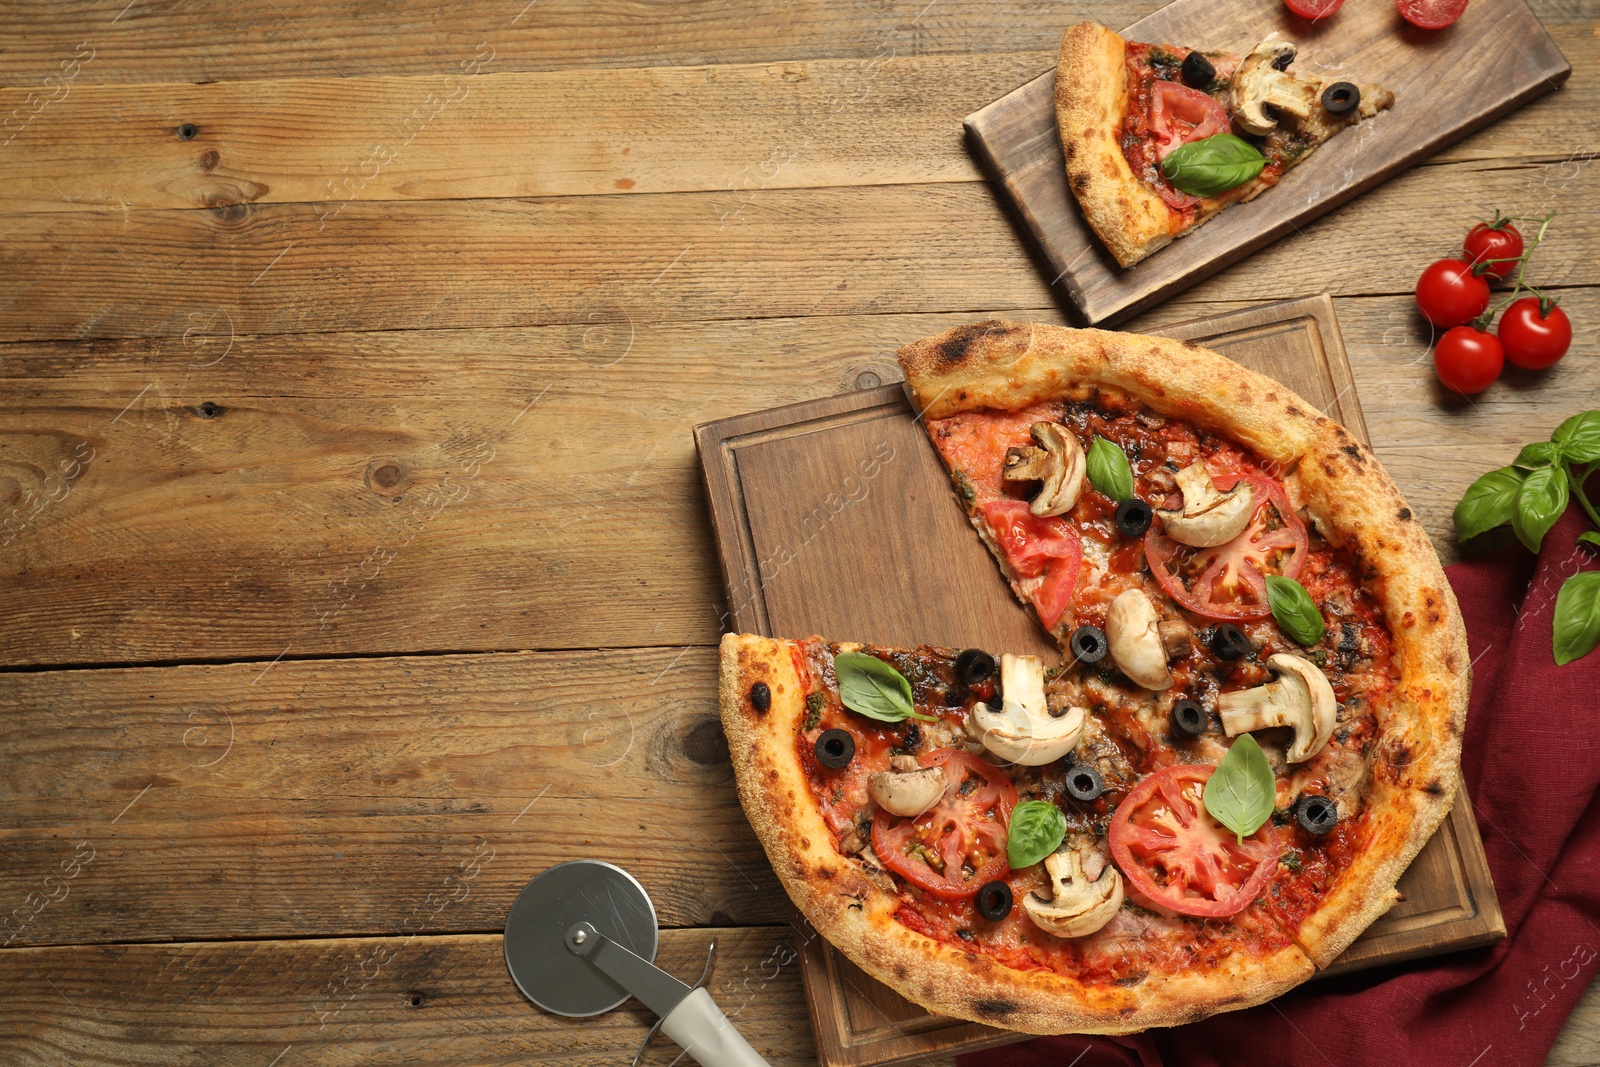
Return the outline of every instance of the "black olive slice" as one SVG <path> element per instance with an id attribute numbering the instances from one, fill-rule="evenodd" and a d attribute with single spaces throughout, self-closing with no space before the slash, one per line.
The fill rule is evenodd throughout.
<path id="1" fill-rule="evenodd" d="M 1220 658 L 1226 660 L 1236 660 L 1253 652 L 1253 646 L 1248 638 L 1239 627 L 1231 623 L 1224 623 L 1215 627 L 1209 641 L 1212 651 Z"/>
<path id="2" fill-rule="evenodd" d="M 979 684 L 993 676 L 996 666 L 994 658 L 986 652 L 979 649 L 967 649 L 958 654 L 955 664 L 955 671 L 959 680 L 967 686 L 973 686 Z"/>
<path id="3" fill-rule="evenodd" d="M 1180 699 L 1174 703 L 1170 715 L 1172 725 L 1175 733 L 1189 737 L 1196 737 L 1205 733 L 1209 726 L 1209 717 L 1202 706 L 1195 701 L 1188 699 Z"/>
<path id="4" fill-rule="evenodd" d="M 1105 633 L 1099 628 L 1092 625 L 1082 625 L 1074 630 L 1069 639 L 1069 651 L 1077 660 L 1086 664 L 1098 663 L 1107 653 L 1109 647 Z"/>
<path id="5" fill-rule="evenodd" d="M 1180 72 L 1181 80 L 1188 86 L 1202 90 L 1209 86 L 1216 78 L 1216 68 L 1201 52 L 1191 51 L 1183 62 Z"/>
<path id="6" fill-rule="evenodd" d="M 1335 116 L 1348 114 L 1360 105 L 1360 90 L 1355 84 L 1348 82 L 1336 82 L 1327 86 L 1323 91 L 1321 98 L 1322 107 Z"/>
<path id="7" fill-rule="evenodd" d="M 1124 501 L 1117 508 L 1114 519 L 1117 530 L 1124 536 L 1132 538 L 1143 536 L 1150 526 L 1153 515 L 1151 506 L 1142 499 L 1135 497 Z"/>
<path id="8" fill-rule="evenodd" d="M 1102 777 L 1096 769 L 1088 764 L 1077 764 L 1068 769 L 1065 780 L 1066 792 L 1076 800 L 1087 802 L 1098 798 L 1106 791 Z"/>
<path id="9" fill-rule="evenodd" d="M 848 765 L 853 758 L 856 748 L 854 739 L 847 731 L 835 728 L 824 731 L 818 738 L 815 745 L 815 754 L 819 764 L 832 769 L 839 769 Z"/>
<path id="10" fill-rule="evenodd" d="M 771 701 L 771 694 L 769 686 L 763 682 L 756 682 L 751 688 L 749 695 L 750 702 L 757 712 L 764 713 L 770 709 Z"/>
<path id="11" fill-rule="evenodd" d="M 997 921 L 1006 918 L 1012 910 L 1014 898 L 1011 888 L 1005 881 L 997 880 L 986 883 L 981 887 L 975 898 L 975 907 L 981 917 L 992 921 Z"/>
<path id="12" fill-rule="evenodd" d="M 1324 835 L 1334 827 L 1338 819 L 1336 804 L 1326 796 L 1309 794 L 1301 796 L 1294 806 L 1294 815 L 1300 826 L 1309 833 L 1316 835 Z"/>

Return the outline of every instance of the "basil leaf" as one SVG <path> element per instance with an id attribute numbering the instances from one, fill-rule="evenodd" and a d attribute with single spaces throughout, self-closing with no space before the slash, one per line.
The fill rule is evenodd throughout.
<path id="1" fill-rule="evenodd" d="M 1293 579 L 1276 575 L 1270 575 L 1265 578 L 1269 605 L 1276 620 L 1283 631 L 1301 645 L 1310 646 L 1320 641 L 1325 632 L 1325 623 L 1319 610 L 1306 589 Z"/>
<path id="2" fill-rule="evenodd" d="M 1130 463 L 1126 455 L 1118 445 L 1102 437 L 1095 437 L 1086 456 L 1086 471 L 1091 482 L 1096 489 L 1119 503 L 1133 497 L 1133 476 Z"/>
<path id="3" fill-rule="evenodd" d="M 1202 797 L 1205 808 L 1216 820 L 1236 834 L 1239 843 L 1257 831 L 1272 815 L 1275 807 L 1276 792 L 1273 772 L 1263 752 L 1251 734 L 1245 733 L 1237 738 L 1204 787 Z"/>
<path id="4" fill-rule="evenodd" d="M 834 658 L 834 667 L 841 699 L 847 708 L 871 719 L 887 722 L 898 722 L 908 718 L 935 721 L 934 717 L 917 713 L 914 707 L 912 688 L 908 680 L 891 665 L 871 655 L 858 652 L 840 652 Z"/>
<path id="5" fill-rule="evenodd" d="M 1519 490 L 1512 516 L 1512 526 L 1518 537 L 1530 551 L 1537 552 L 1546 533 L 1566 509 L 1568 501 L 1568 485 L 1564 471 L 1554 467 L 1545 467 L 1530 472 Z"/>
<path id="6" fill-rule="evenodd" d="M 1577 573 L 1565 581 L 1558 592 L 1553 619 L 1553 652 L 1556 665 L 1563 665 L 1588 655 L 1600 642 L 1600 570 Z"/>
<path id="7" fill-rule="evenodd" d="M 1535 442 L 1522 447 L 1512 466 L 1529 470 L 1553 464 L 1561 457 L 1560 447 L 1553 442 Z"/>
<path id="8" fill-rule="evenodd" d="M 1454 511 L 1454 520 L 1459 540 L 1464 541 L 1511 521 L 1517 496 L 1526 475 L 1513 467 L 1505 467 L 1487 473 L 1476 480 L 1468 490 Z"/>
<path id="9" fill-rule="evenodd" d="M 1565 420 L 1553 433 L 1552 441 L 1560 450 L 1561 455 L 1566 461 L 1586 463 L 1600 461 L 1600 411 L 1593 410 L 1580 413 Z"/>
<path id="10" fill-rule="evenodd" d="M 1600 534 L 1595 531 L 1585 531 L 1579 535 L 1578 542 L 1590 544 L 1600 548 Z"/>
<path id="11" fill-rule="evenodd" d="M 1168 154 L 1161 164 L 1163 174 L 1174 187 L 1191 195 L 1204 197 L 1215 195 L 1254 179 L 1267 165 L 1266 157 L 1244 140 L 1229 132 L 1186 143 Z"/>
<path id="12" fill-rule="evenodd" d="M 1011 813 L 1007 846 L 1009 862 L 1012 869 L 1020 869 L 1040 862 L 1058 848 L 1065 836 L 1066 820 L 1064 813 L 1052 803 L 1038 800 L 1030 800 L 1017 805 Z"/>

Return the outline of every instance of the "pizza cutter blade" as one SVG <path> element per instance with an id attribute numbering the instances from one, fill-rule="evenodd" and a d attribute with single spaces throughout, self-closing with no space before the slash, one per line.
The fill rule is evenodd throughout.
<path id="1" fill-rule="evenodd" d="M 643 887 L 623 869 L 595 859 L 559 863 L 533 879 L 514 902 L 505 927 L 504 950 L 508 969 L 516 985 L 537 1007 L 567 1017 L 588 1017 L 609 1011 L 633 996 L 661 1018 L 658 1027 L 706 1067 L 767 1067 L 766 1062 L 746 1043 L 702 986 L 690 987 L 653 964 L 659 938 L 655 910 Z"/>

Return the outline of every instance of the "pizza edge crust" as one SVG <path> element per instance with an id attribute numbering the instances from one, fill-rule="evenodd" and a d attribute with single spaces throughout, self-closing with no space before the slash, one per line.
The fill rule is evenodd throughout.
<path id="1" fill-rule="evenodd" d="M 720 646 L 719 708 L 742 806 L 781 883 L 811 925 L 862 970 L 928 1011 L 1027 1033 L 1125 1033 L 1192 1022 L 1224 1010 L 1236 1010 L 1262 1003 L 1302 983 L 1316 968 L 1304 952 L 1292 944 L 1265 956 L 1241 955 L 1215 970 L 1149 976 L 1137 986 L 1086 984 L 1055 972 L 1018 970 L 921 935 L 895 920 L 898 898 L 874 887 L 854 864 L 840 854 L 811 794 L 794 749 L 806 698 L 790 652 L 797 642 L 729 633 Z M 772 697 L 768 712 L 756 712 L 748 696 L 757 681 L 768 684 Z"/>
<path id="2" fill-rule="evenodd" d="M 1070 187 L 1087 222 L 1122 267 L 1130 267 L 1171 242 L 1185 227 L 1184 220 L 1135 176 L 1120 146 L 1120 135 L 1129 105 L 1125 62 L 1126 42 L 1120 35 L 1095 22 L 1082 22 L 1068 28 L 1062 38 L 1054 92 L 1057 120 Z"/>
<path id="3" fill-rule="evenodd" d="M 1430 540 L 1371 451 L 1286 386 L 1192 342 L 1041 324 L 992 321 L 961 327 L 906 345 L 899 354 L 914 407 L 929 422 L 965 410 L 989 408 L 1012 410 L 1062 396 L 1073 383 L 1088 382 L 1120 388 L 1154 409 L 1232 438 L 1285 469 L 1292 498 L 1305 505 L 1323 532 L 1352 547 L 1364 568 L 1363 583 L 1378 598 L 1391 632 L 1401 675 L 1383 720 L 1366 800 L 1370 823 L 1369 842 L 1299 927 L 1298 940 L 1319 968 L 1328 965 L 1398 899 L 1393 885 L 1447 816 L 1455 799 L 1470 676 L 1464 622 Z"/>

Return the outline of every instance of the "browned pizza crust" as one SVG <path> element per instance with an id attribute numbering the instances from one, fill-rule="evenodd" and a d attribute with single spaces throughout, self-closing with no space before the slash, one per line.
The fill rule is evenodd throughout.
<path id="1" fill-rule="evenodd" d="M 857 866 L 840 855 L 806 783 L 795 745 L 806 703 L 792 655 L 793 642 L 730 633 L 721 642 L 719 704 L 742 805 L 780 880 L 809 922 L 856 965 L 908 999 L 934 1012 L 1029 1033 L 1123 1033 L 1190 1022 L 1215 1013 L 1259 1004 L 1303 982 L 1315 969 L 1305 954 L 1292 945 L 1266 957 L 1237 957 L 1218 970 L 1163 975 L 1152 973 L 1136 986 L 1084 983 L 1053 972 L 1017 970 L 916 933 L 894 919 L 898 898 L 875 887 Z M 758 712 L 748 697 L 755 682 L 766 682 L 772 694 L 767 712 Z"/>
<path id="2" fill-rule="evenodd" d="M 1368 448 L 1283 385 L 1190 342 L 1040 324 L 991 321 L 957 328 L 903 347 L 899 354 L 915 408 L 928 421 L 980 408 L 1011 410 L 1061 396 L 1080 383 L 1119 388 L 1155 410 L 1232 438 L 1276 465 L 1293 504 L 1306 507 L 1323 536 L 1352 550 L 1362 567 L 1364 584 L 1380 603 L 1393 638 L 1400 682 L 1379 719 L 1380 737 L 1366 800 L 1372 838 L 1301 927 L 1299 941 L 1319 967 L 1328 964 L 1397 899 L 1392 886 L 1448 813 L 1455 796 L 1470 674 L 1463 621 L 1432 545 L 1394 484 Z"/>

